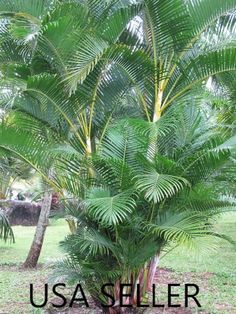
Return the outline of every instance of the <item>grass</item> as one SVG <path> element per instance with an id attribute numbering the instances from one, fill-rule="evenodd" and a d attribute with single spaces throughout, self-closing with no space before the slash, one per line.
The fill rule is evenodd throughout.
<path id="1" fill-rule="evenodd" d="M 69 232 L 68 226 L 64 220 L 52 220 L 46 232 L 46 237 L 39 261 L 40 264 L 44 263 L 44 267 L 38 267 L 38 270 L 26 271 L 20 270 L 17 266 L 25 260 L 34 235 L 35 227 L 31 227 L 17 226 L 13 227 L 16 241 L 16 243 L 14 244 L 0 242 L 0 314 L 25 314 L 32 313 L 37 314 L 42 312 L 33 310 L 29 303 L 29 286 L 32 282 L 38 289 L 42 283 L 47 283 L 50 270 L 47 265 L 59 258 L 63 256 L 58 244 Z M 40 296 L 44 291 L 41 289 L 36 292 L 36 300 L 40 302 Z"/>
<path id="2" fill-rule="evenodd" d="M 0 264 L 12 264 L 21 263 L 25 260 L 33 239 L 35 227 L 17 226 L 13 227 L 16 243 L 14 244 L 0 242 Z M 50 262 L 52 260 L 59 257 L 62 253 L 58 245 L 59 242 L 64 239 L 64 238 L 69 231 L 67 223 L 62 219 L 58 220 L 52 220 L 49 227 L 47 228 L 45 241 L 43 247 L 40 258 L 39 262 L 42 263 Z"/>
<path id="3" fill-rule="evenodd" d="M 200 289 L 199 298 L 201 304 L 206 313 L 229 314 L 236 314 L 236 299 L 235 295 L 236 289 L 236 248 L 231 244 L 222 239 L 217 239 L 213 238 L 211 242 L 212 250 L 206 250 L 200 253 L 202 255 L 195 256 L 186 250 L 180 250 L 176 249 L 173 253 L 166 255 L 161 262 L 160 267 L 165 267 L 175 271 L 174 276 L 175 277 L 173 282 L 191 282 L 198 284 Z M 215 227 L 216 231 L 220 233 L 226 234 L 236 241 L 236 214 L 230 213 L 221 217 Z"/>
<path id="4" fill-rule="evenodd" d="M 211 251 L 205 251 L 201 254 L 201 258 L 195 256 L 186 250 L 175 250 L 163 258 L 160 265 L 161 269 L 157 274 L 156 282 L 159 284 L 158 294 L 160 294 L 160 302 L 162 297 L 166 299 L 166 287 L 167 283 L 185 283 L 190 282 L 198 284 L 200 288 L 199 298 L 202 308 L 198 309 L 196 308 L 192 309 L 192 313 L 228 314 L 236 314 L 236 300 L 235 296 L 236 278 L 236 251 L 233 246 L 221 239 L 217 240 L 212 240 L 211 246 L 215 249 Z M 42 293 L 42 283 L 46 283 L 51 270 L 46 266 L 50 263 L 63 256 L 63 252 L 61 252 L 58 245 L 59 241 L 63 239 L 68 232 L 68 227 L 64 220 L 52 221 L 47 230 L 46 237 L 40 260 L 41 267 L 36 270 L 28 271 L 22 271 L 17 266 L 24 261 L 32 241 L 35 227 L 24 227 L 20 226 L 14 227 L 16 242 L 15 244 L 4 243 L 0 242 L 0 314 L 27 314 L 31 313 L 38 314 L 42 312 L 39 310 L 35 312 L 29 304 L 29 284 L 34 282 L 36 289 L 36 300 L 39 300 Z M 222 217 L 216 226 L 217 231 L 228 235 L 236 240 L 236 214 L 227 214 Z M 159 313 L 155 310 L 154 312 L 150 309 L 145 312 L 150 313 Z"/>

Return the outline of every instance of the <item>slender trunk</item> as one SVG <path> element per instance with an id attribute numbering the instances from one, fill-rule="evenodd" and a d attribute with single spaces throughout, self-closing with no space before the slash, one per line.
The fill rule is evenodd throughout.
<path id="1" fill-rule="evenodd" d="M 42 201 L 41 210 L 33 241 L 30 250 L 26 259 L 23 265 L 22 264 L 23 268 L 32 268 L 36 267 L 41 251 L 44 239 L 45 232 L 48 224 L 48 220 L 50 212 L 51 205 L 52 199 L 52 192 L 47 189 L 44 194 L 43 200 Z"/>
<path id="2" fill-rule="evenodd" d="M 91 156 L 92 152 L 92 143 L 90 137 L 87 137 L 86 140 L 87 154 L 89 156 Z"/>
<path id="3" fill-rule="evenodd" d="M 160 260 L 160 255 L 158 252 L 151 260 L 149 266 L 148 278 L 147 289 L 149 291 L 151 291 L 154 279 L 154 278 L 156 271 L 158 265 Z"/>
<path id="4" fill-rule="evenodd" d="M 160 253 L 157 253 L 151 260 L 149 264 L 148 276 L 147 281 L 147 291 L 151 291 L 153 282 L 157 267 L 159 263 L 160 257 Z M 153 121 L 153 122 L 157 122 L 161 117 L 162 111 L 161 112 L 162 107 L 163 93 L 163 81 L 160 83 L 156 97 L 154 110 Z M 147 154 L 149 158 L 155 156 L 157 148 L 156 142 L 157 142 L 158 135 L 156 133 L 150 140 L 150 142 Z M 151 217 L 152 219 L 152 214 Z"/>

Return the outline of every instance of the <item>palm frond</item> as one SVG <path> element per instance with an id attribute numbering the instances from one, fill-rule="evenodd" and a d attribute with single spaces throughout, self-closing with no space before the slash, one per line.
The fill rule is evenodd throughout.
<path id="1" fill-rule="evenodd" d="M 141 175 L 136 176 L 137 181 L 136 186 L 137 190 L 143 192 L 146 199 L 150 202 L 158 203 L 165 199 L 173 196 L 181 190 L 186 186 L 189 186 L 189 182 L 184 178 L 166 174 L 161 174 L 157 172 L 153 169 L 154 170 L 145 172 Z"/>
<path id="2" fill-rule="evenodd" d="M 134 209 L 135 205 L 135 201 L 132 197 L 132 190 L 130 193 L 129 191 L 118 194 L 111 196 L 107 190 L 99 189 L 94 189 L 89 192 L 88 198 L 85 201 L 86 206 L 90 214 L 98 221 L 102 224 L 109 226 L 114 226 L 118 224 L 127 218 L 128 214 L 132 213 Z"/>
<path id="3" fill-rule="evenodd" d="M 13 231 L 9 223 L 9 221 L 7 217 L 6 218 L 6 213 L 2 210 L 0 208 L 0 239 L 4 239 L 2 240 L 7 241 L 9 239 L 15 242 L 14 235 Z"/>

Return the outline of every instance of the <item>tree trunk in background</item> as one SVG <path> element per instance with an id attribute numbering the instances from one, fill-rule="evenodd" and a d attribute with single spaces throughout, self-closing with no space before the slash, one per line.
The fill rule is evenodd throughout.
<path id="1" fill-rule="evenodd" d="M 43 200 L 42 201 L 41 210 L 39 218 L 34 237 L 31 247 L 26 260 L 22 266 L 24 268 L 32 268 L 36 267 L 41 251 L 44 239 L 45 232 L 48 224 L 48 220 L 50 212 L 52 200 L 52 196 L 53 192 L 48 189 L 44 194 Z"/>

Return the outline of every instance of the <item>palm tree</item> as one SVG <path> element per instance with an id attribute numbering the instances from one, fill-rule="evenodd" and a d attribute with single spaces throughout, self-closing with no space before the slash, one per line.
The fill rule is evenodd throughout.
<path id="1" fill-rule="evenodd" d="M 137 28 L 137 39 L 134 43 L 132 36 L 126 40 L 126 45 L 114 49 L 111 60 L 117 64 L 130 79 L 131 84 L 135 90 L 136 101 L 143 110 L 144 115 L 151 125 L 155 123 L 169 107 L 183 102 L 185 98 L 192 93 L 194 88 L 202 84 L 209 76 L 235 69 L 236 59 L 235 48 L 233 42 L 235 38 L 235 1 L 225 1 L 223 5 L 221 1 L 212 2 L 208 0 L 202 1 L 187 1 L 178 0 L 168 1 L 143 0 L 141 18 L 140 22 L 141 26 Z M 158 258 L 156 256 L 150 266 L 155 269 Z M 150 143 L 155 143 L 156 139 L 151 134 Z"/>
<path id="2" fill-rule="evenodd" d="M 5 63 L 1 68 L 3 78 L 1 86 L 4 95 L 3 100 L 4 107 L 13 106 L 46 123 L 64 135 L 69 132 L 74 145 L 83 153 L 89 155 L 103 136 L 122 97 L 132 101 L 142 109 L 144 118 L 154 124 L 168 107 L 182 101 L 195 87 L 214 74 L 235 69 L 236 62 L 234 42 L 235 37 L 234 20 L 235 1 L 231 0 L 222 1 L 198 0 L 191 1 L 173 0 L 165 3 L 150 0 L 136 1 L 119 1 L 103 3 L 96 1 L 81 3 L 74 1 L 48 2 L 34 1 L 24 2 L 15 0 L 10 3 L 4 1 L 0 1 L 0 14 L 2 18 L 2 26 L 1 61 Z M 222 45 L 222 35 L 228 33 Z M 209 42 L 209 37 L 216 39 Z M 135 17 L 135 22 L 129 23 Z M 139 24 L 139 28 L 133 25 Z"/>
<path id="3" fill-rule="evenodd" d="M 224 235 L 218 234 L 214 231 L 214 218 L 224 212 L 235 209 L 235 202 L 226 192 L 219 194 L 219 187 L 228 180 L 222 176 L 225 170 L 225 165 L 232 167 L 230 160 L 232 146 L 227 144 L 227 137 L 217 132 L 217 124 L 213 125 L 208 117 L 188 101 L 184 106 L 171 110 L 159 119 L 155 129 L 150 127 L 149 123 L 142 120 L 123 120 L 108 131 L 98 153 L 92 157 L 93 181 L 83 178 L 83 187 L 80 191 L 71 189 L 71 194 L 76 195 L 80 202 L 67 203 L 71 213 L 77 221 L 77 232 L 67 237 L 62 244 L 68 255 L 67 259 L 58 265 L 56 276 L 62 276 L 71 282 L 83 282 L 88 290 L 94 298 L 107 304 L 108 300 L 101 296 L 100 290 L 102 285 L 111 282 L 115 285 L 107 292 L 115 296 L 115 304 L 119 304 L 119 283 L 132 284 L 132 289 L 125 292 L 131 296 L 126 298 L 125 304 L 137 304 L 136 286 L 139 282 L 142 297 L 150 289 L 154 275 L 152 267 L 147 267 L 154 255 L 160 257 L 161 253 L 168 251 L 179 245 L 185 246 L 189 249 L 202 249 L 201 244 L 207 245 L 209 237 L 215 236 L 227 239 Z M 66 175 L 72 181 L 81 166 L 76 169 L 76 156 L 67 160 L 68 165 Z M 146 137 L 155 131 L 159 139 L 154 153 L 150 154 L 150 145 Z"/>
<path id="4" fill-rule="evenodd" d="M 9 79 L 9 73 L 14 75 L 14 89 L 17 94 L 31 95 L 27 102 L 32 101 L 32 97 L 44 104 L 44 108 L 50 105 L 52 112 L 56 115 L 54 121 L 60 116 L 70 128 L 78 144 L 88 154 L 93 150 L 97 129 L 101 134 L 111 117 L 115 103 L 120 102 L 120 95 L 128 90 L 135 98 L 136 104 L 141 107 L 146 120 L 155 122 L 168 107 L 181 101 L 195 86 L 214 74 L 234 69 L 236 63 L 234 41 L 235 37 L 234 18 L 235 1 L 231 0 L 222 1 L 198 0 L 191 1 L 173 0 L 164 3 L 152 0 L 134 1 L 117 1 L 105 4 L 100 1 L 81 3 L 76 1 L 66 2 L 53 2 L 30 1 L 26 3 L 16 0 L 10 3 L 2 1 L 0 8 L 4 20 L 2 31 L 5 39 L 1 45 L 2 61 L 9 63 L 4 72 Z M 64 89 L 65 93 L 74 94 L 68 105 L 68 94 L 64 98 L 61 93 Z M 15 89 L 16 75 L 20 77 L 19 88 Z M 133 17 L 140 27 L 134 27 L 134 23 L 129 23 Z M 7 79 L 8 89 L 12 90 L 13 86 Z M 29 108 L 29 104 L 23 104 L 19 105 Z M 218 39 L 209 42 L 209 37 Z M 227 32 L 225 38 L 222 45 L 222 38 Z M 30 109 L 31 115 L 33 110 L 32 105 Z"/>
<path id="5" fill-rule="evenodd" d="M 121 76 L 121 71 L 107 62 L 106 55 L 110 53 L 111 47 L 118 41 L 120 36 L 126 28 L 127 24 L 140 11 L 140 6 L 127 4 L 124 8 L 119 2 L 103 4 L 99 1 L 85 3 L 78 3 L 78 1 L 49 3 L 48 7 L 40 1 L 31 1 L 30 4 L 15 0 L 10 5 L 2 2 L 0 6 L 4 20 L 4 26 L 2 30 L 4 40 L 1 46 L 2 62 L 7 63 L 3 70 L 2 90 L 7 91 L 3 101 L 5 107 L 10 104 L 40 120 L 46 122 L 52 127 L 60 131 L 62 136 L 64 132 L 70 132 L 75 145 L 79 145 L 81 150 L 87 154 L 91 153 L 95 136 L 99 138 L 103 134 L 106 127 L 111 118 L 115 105 L 128 86 L 127 80 Z M 84 83 L 77 89 L 78 83 Z M 37 107 L 40 102 L 41 108 Z"/>
<path id="6" fill-rule="evenodd" d="M 159 141 L 170 143 L 176 141 L 169 132 L 181 120 L 175 111 L 171 114 L 176 114 L 170 122 L 163 114 L 174 107 L 178 106 L 192 95 L 195 87 L 202 84 L 208 77 L 214 74 L 235 69 L 236 65 L 236 56 L 233 41 L 235 35 L 234 24 L 234 15 L 230 13 L 235 7 L 235 0 L 218 1 L 204 0 L 185 1 L 181 0 L 161 1 L 152 0 L 107 2 L 91 1 L 81 4 L 76 1 L 66 2 L 19 1 L 15 0 L 10 3 L 1 1 L 0 8 L 2 18 L 1 31 L 3 39 L 0 45 L 1 60 L 5 65 L 1 65 L 3 100 L 4 108 L 11 106 L 19 111 L 8 115 L 6 125 L 1 127 L 0 142 L 1 146 L 13 151 L 26 160 L 57 190 L 64 191 L 83 202 L 90 199 L 86 190 L 98 185 L 97 180 L 98 170 L 92 156 L 96 151 L 100 160 L 100 152 L 106 142 L 117 159 L 116 148 L 120 146 L 106 136 L 108 127 L 124 106 L 125 110 L 130 108 L 127 104 L 136 104 L 132 114 L 144 118 L 133 126 L 133 132 L 121 142 L 127 147 L 132 147 L 133 137 L 140 133 L 145 135 L 146 147 L 142 156 L 144 164 L 133 181 L 137 182 L 135 187 L 147 203 L 147 214 L 151 220 L 162 200 L 168 206 L 168 199 L 184 190 L 187 194 L 190 180 L 188 175 L 175 168 L 175 160 L 182 151 L 181 137 L 172 152 L 167 149 L 168 160 L 160 158 L 165 155 L 165 149 L 156 163 Z M 130 194 L 125 213 L 118 205 L 119 214 L 112 217 L 113 208 L 109 211 L 110 221 L 107 217 L 106 223 L 122 222 L 136 205 L 136 197 Z M 181 159 L 189 158 L 187 165 L 202 166 L 197 163 L 194 148 L 189 143 Z M 159 221 L 154 221 L 152 226 L 148 225 L 147 233 L 157 234 L 163 241 L 168 243 L 168 232 L 161 238 L 162 231 L 157 228 Z M 151 183 L 160 183 L 161 190 L 149 197 L 145 188 Z M 210 162 L 216 167 L 215 154 L 207 152 L 207 170 Z M 219 40 L 209 42 L 208 37 L 221 38 L 226 31 L 230 34 L 223 43 Z M 188 220 L 202 224 L 199 215 L 181 220 L 187 224 Z M 91 222 L 91 231 L 99 240 L 99 234 L 93 232 L 98 229 L 98 222 Z M 48 171 L 52 164 L 53 160 L 54 178 L 48 178 Z M 91 255 L 97 261 L 99 242 Z M 159 176 L 159 161 L 163 168 L 164 179 Z M 112 185 L 112 195 L 104 194 L 108 198 L 116 195 L 117 191 Z M 102 265 L 91 263 L 95 273 Z M 141 271 L 142 260 L 135 266 L 136 271 Z M 147 265 L 151 256 L 155 255 L 151 249 L 153 255 L 144 255 Z M 107 176 L 113 175 L 113 169 L 108 167 Z M 101 217 L 101 212 L 94 208 L 95 216 Z M 121 236 L 120 253 L 125 250 Z M 153 245 L 158 256 L 161 247 Z M 153 258 L 150 277 L 156 264 Z M 122 175 L 114 167 L 117 179 Z M 122 177 L 127 175 L 125 162 Z M 198 176 L 190 166 L 192 177 Z M 143 231 L 142 227 L 138 221 L 137 229 Z M 222 158 L 229 158 L 224 151 Z M 206 149 L 213 146 L 207 142 Z M 85 243 L 83 255 L 88 248 Z M 134 18 L 137 26 L 130 22 Z M 185 139 L 191 138 L 191 131 Z M 142 145 L 136 148 L 142 152 Z M 173 161 L 173 170 L 169 171 Z M 105 186 L 110 194 L 110 187 Z M 21 134 L 20 140 L 16 139 Z"/>
<path id="7" fill-rule="evenodd" d="M 50 141 L 54 138 L 54 144 L 62 142 L 88 157 L 96 147 L 97 142 L 102 138 L 116 108 L 116 104 L 122 97 L 126 88 L 127 80 L 122 78 L 119 70 L 112 66 L 107 67 L 107 60 L 99 61 L 97 55 L 108 49 L 112 44 L 116 42 L 130 20 L 139 10 L 139 6 L 126 4 L 126 9 L 117 3 L 104 5 L 98 2 L 81 4 L 76 1 L 69 3 L 32 1 L 30 2 L 14 1 L 10 4 L 1 2 L 0 6 L 2 21 L 1 33 L 3 38 L 0 46 L 1 54 L 1 71 L 3 78 L 1 82 L 1 105 L 4 111 L 4 123 L 11 126 L 15 125 L 18 130 L 24 130 L 22 136 L 35 146 L 33 142 L 36 137 L 41 137 L 43 144 L 50 145 Z M 50 208 L 49 204 L 51 195 L 45 192 L 42 210 L 31 249 L 24 265 L 32 267 L 36 265 L 42 246 Z M 47 182 L 51 183 L 56 191 L 61 188 L 47 176 L 54 164 L 47 161 L 44 154 L 44 164 L 43 169 L 39 167 L 36 156 L 32 157 L 27 148 L 29 143 L 21 143 L 21 149 L 18 141 L 12 146 L 12 138 L 8 136 L 9 141 L 7 147 L 4 139 L 2 145 L 34 167 Z M 75 59 L 86 68 L 81 68 L 81 73 L 74 76 L 74 86 L 69 86 L 67 80 L 67 73 Z M 84 82 L 80 89 L 76 90 L 79 81 Z M 91 54 L 84 55 L 84 49 L 91 50 Z M 33 137 L 29 139 L 29 132 Z M 12 110 L 17 110 L 13 114 Z"/>
<path id="8" fill-rule="evenodd" d="M 152 283 L 153 269 L 147 267 L 152 258 L 178 245 L 185 245 L 190 249 L 197 248 L 199 242 L 207 243 L 207 237 L 212 236 L 225 237 L 214 232 L 213 227 L 214 217 L 221 213 L 235 208 L 235 203 L 226 190 L 219 192 L 222 185 L 227 186 L 228 178 L 224 176 L 225 169 L 233 166 L 233 151 L 236 137 L 229 139 L 229 133 L 219 131 L 218 123 L 212 123 L 212 116 L 208 117 L 194 104 L 190 105 L 191 97 L 184 106 L 170 108 L 154 125 L 139 119 L 123 120 L 115 126 L 107 131 L 96 153 L 88 159 L 68 145 L 47 141 L 10 126 L 1 126 L 0 141 L 11 149 L 17 150 L 21 156 L 28 156 L 43 175 L 49 167 L 50 160 L 54 159 L 54 169 L 56 176 L 52 181 L 57 189 L 64 188 L 67 192 L 68 199 L 66 203 L 68 212 L 77 222 L 77 229 L 63 243 L 69 258 L 61 264 L 55 275 L 62 275 L 71 281 L 83 281 L 95 300 L 102 298 L 99 293 L 102 283 L 115 282 L 118 288 L 120 282 L 131 283 L 134 291 L 137 282 L 141 287 L 141 294 L 144 295 Z M 150 146 L 149 137 L 156 133 L 157 141 L 155 146 Z M 126 301 L 134 305 L 137 301 L 134 294 Z M 117 288 L 114 292 L 116 300 L 120 299 Z M 88 170 L 92 170 L 93 178 Z M 106 299 L 100 301 L 107 303 Z"/>

